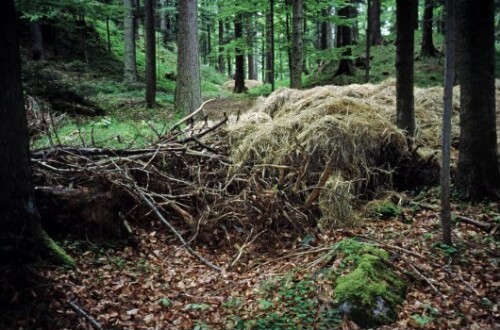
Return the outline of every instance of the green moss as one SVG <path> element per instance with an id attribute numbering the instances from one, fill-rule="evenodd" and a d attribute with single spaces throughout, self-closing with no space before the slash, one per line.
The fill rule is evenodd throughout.
<path id="1" fill-rule="evenodd" d="M 37 231 L 37 235 L 39 236 L 42 247 L 43 253 L 47 255 L 51 258 L 56 262 L 69 267 L 74 268 L 76 267 L 76 263 L 73 258 L 66 253 L 54 240 L 50 238 L 48 234 L 40 227 Z"/>
<path id="2" fill-rule="evenodd" d="M 340 309 L 357 323 L 362 326 L 372 326 L 386 323 L 394 321 L 397 315 L 396 308 L 403 301 L 405 285 L 403 281 L 383 262 L 389 258 L 387 252 L 372 245 L 359 242 L 353 239 L 350 239 L 339 242 L 337 248 L 345 255 L 344 262 L 351 261 L 349 264 L 351 271 L 344 275 L 337 278 L 335 285 L 335 298 Z"/>
<path id="3" fill-rule="evenodd" d="M 369 210 L 369 212 L 374 214 L 379 217 L 383 219 L 387 219 L 391 218 L 396 217 L 402 212 L 401 208 L 396 205 L 392 202 L 388 201 L 383 202 L 375 203 Z"/>

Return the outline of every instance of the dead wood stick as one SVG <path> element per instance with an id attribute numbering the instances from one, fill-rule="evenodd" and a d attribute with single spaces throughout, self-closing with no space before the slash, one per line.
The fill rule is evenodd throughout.
<path id="1" fill-rule="evenodd" d="M 219 272 L 222 272 L 222 268 L 215 265 L 203 257 L 191 248 L 191 246 L 186 242 L 182 236 L 163 216 L 158 209 L 144 194 L 135 183 L 133 183 L 135 192 L 139 195 L 150 208 L 161 222 L 163 222 L 178 239 L 186 249 L 189 253 L 199 260 L 202 264 Z"/>
<path id="2" fill-rule="evenodd" d="M 318 247 L 320 248 L 311 249 L 306 251 L 298 252 L 286 255 L 270 260 L 267 261 L 261 264 L 254 266 L 254 269 L 261 267 L 268 264 L 286 259 L 294 257 L 317 253 L 327 251 L 331 251 L 332 247 Z"/>
<path id="3" fill-rule="evenodd" d="M 76 304 L 70 301 L 68 303 L 73 310 L 82 316 L 88 321 L 91 323 L 94 328 L 99 330 L 103 330 L 103 327 L 91 316 Z"/>
<path id="4" fill-rule="evenodd" d="M 197 142 L 196 140 L 215 130 L 219 127 L 226 123 L 228 121 L 228 117 L 225 117 L 225 118 L 213 126 L 208 128 L 205 130 L 199 133 L 187 138 L 180 141 L 180 143 L 186 143 L 190 141 L 194 141 Z"/>
<path id="5" fill-rule="evenodd" d="M 189 213 L 174 202 L 173 203 L 172 201 L 167 204 L 180 216 L 181 216 L 184 221 L 192 228 L 194 227 L 194 221 L 193 217 Z"/>
<path id="6" fill-rule="evenodd" d="M 312 205 L 313 203 L 318 197 L 322 188 L 323 188 L 331 174 L 333 170 L 334 156 L 332 155 L 325 168 L 321 176 L 317 185 L 312 191 L 304 204 L 304 209 L 309 209 Z"/>
<path id="7" fill-rule="evenodd" d="M 367 236 L 361 235 L 354 235 L 357 237 L 364 239 L 370 240 L 374 242 L 379 246 L 383 246 L 389 249 L 394 249 L 405 253 L 419 258 L 422 259 L 427 259 L 427 257 L 423 255 L 409 250 L 398 246 L 385 243 L 373 238 Z"/>
<path id="8" fill-rule="evenodd" d="M 487 232 L 491 232 L 490 231 L 494 226 L 493 224 L 489 224 L 489 223 L 478 220 L 464 216 L 458 215 L 456 215 L 457 220 L 458 220 L 461 222 L 473 225 L 480 228 Z"/>
<path id="9" fill-rule="evenodd" d="M 403 259 L 413 270 L 414 272 L 426 282 L 427 282 L 432 289 L 442 297 L 444 297 L 443 293 L 442 293 L 433 285 L 432 281 L 421 273 L 412 263 L 405 259 Z"/>
<path id="10" fill-rule="evenodd" d="M 216 98 L 212 99 L 210 99 L 202 103 L 200 107 L 193 112 L 187 116 L 183 118 L 173 126 L 172 127 L 169 131 L 170 132 L 174 131 L 175 130 L 181 126 L 179 125 L 181 125 L 198 114 L 203 108 L 206 104 L 216 100 L 218 99 Z"/>

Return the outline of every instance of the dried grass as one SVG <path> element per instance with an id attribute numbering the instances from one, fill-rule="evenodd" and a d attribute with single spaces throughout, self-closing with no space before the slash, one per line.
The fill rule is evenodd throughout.
<path id="1" fill-rule="evenodd" d="M 245 80 L 245 87 L 248 89 L 250 89 L 262 86 L 264 84 L 263 83 L 257 80 Z M 233 91 L 235 86 L 235 82 L 234 80 L 230 80 L 223 84 L 222 88 L 225 90 L 229 91 Z"/>
<path id="2" fill-rule="evenodd" d="M 266 99 L 259 101 L 251 111 L 226 129 L 233 162 L 241 167 L 248 166 L 280 165 L 288 167 L 288 184 L 302 191 L 301 198 L 305 200 L 309 191 L 315 186 L 329 159 L 333 158 L 334 170 L 324 187 L 316 204 L 321 213 L 320 223 L 323 228 L 352 223 L 352 202 L 372 197 L 379 191 L 393 188 L 400 168 L 408 165 L 410 160 L 416 164 L 437 167 L 437 160 L 420 162 L 421 153 L 413 151 L 403 131 L 395 126 L 396 108 L 395 79 L 390 79 L 378 85 L 321 86 L 307 90 L 279 89 Z M 441 138 L 441 121 L 443 105 L 443 89 L 439 87 L 415 89 L 415 106 L 417 125 L 415 144 L 432 150 L 439 149 Z M 458 138 L 459 89 L 454 88 L 453 137 Z M 266 176 L 277 175 L 272 171 L 267 171 Z"/>

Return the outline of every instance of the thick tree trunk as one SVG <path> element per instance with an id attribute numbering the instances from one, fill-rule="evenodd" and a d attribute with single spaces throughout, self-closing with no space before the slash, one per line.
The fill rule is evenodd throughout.
<path id="1" fill-rule="evenodd" d="M 465 199 L 479 200 L 486 197 L 497 197 L 500 190 L 500 178 L 497 148 L 497 141 L 495 105 L 495 75 L 494 0 L 458 0 L 458 43 L 459 77 L 461 89 L 460 105 L 460 123 L 459 156 L 456 180 L 456 187 Z"/>
<path id="2" fill-rule="evenodd" d="M 154 4 L 154 0 L 145 0 L 145 18 L 146 52 L 146 95 L 145 93 L 146 104 L 148 108 L 152 108 L 155 104 L 156 88 L 156 48 L 155 27 Z"/>
<path id="3" fill-rule="evenodd" d="M 225 72 L 225 67 L 224 48 L 224 24 L 222 20 L 218 20 L 218 42 L 219 46 L 218 51 L 218 70 L 221 74 Z"/>
<path id="4" fill-rule="evenodd" d="M 421 55 L 423 57 L 434 57 L 437 55 L 437 51 L 434 46 L 433 37 L 433 20 L 434 0 L 425 0 L 422 27 L 422 32 Z"/>
<path id="5" fill-rule="evenodd" d="M 137 81 L 136 58 L 135 34 L 134 21 L 133 10 L 134 0 L 123 0 L 124 6 L 124 71 L 124 83 L 133 83 Z"/>
<path id="6" fill-rule="evenodd" d="M 414 90 L 414 26 L 408 22 L 414 22 L 414 2 L 417 0 L 396 0 L 396 28 L 397 32 L 396 49 L 396 83 L 397 105 L 397 126 L 401 129 L 405 130 L 409 136 L 413 136 L 415 132 Z"/>
<path id="7" fill-rule="evenodd" d="M 175 110 L 184 113 L 190 113 L 197 109 L 201 104 L 202 100 L 201 95 L 200 68 L 198 47 L 197 24 L 197 0 L 179 0 L 178 35 L 177 80 L 175 94 Z"/>
<path id="8" fill-rule="evenodd" d="M 245 69 L 244 71 L 245 63 L 245 57 L 244 50 L 238 45 L 235 49 L 235 86 L 233 92 L 236 93 L 242 93 L 246 92 L 245 81 Z M 238 43 L 243 36 L 243 14 L 237 14 L 235 20 L 234 24 L 235 32 L 235 38 Z"/>
<path id="9" fill-rule="evenodd" d="M 339 47 L 346 47 L 342 52 L 342 58 L 339 63 L 339 66 L 334 75 L 334 77 L 341 75 L 352 75 L 354 72 L 353 60 L 349 58 L 352 56 L 352 51 L 350 46 L 353 44 L 352 39 L 352 31 L 350 23 L 344 23 L 344 25 L 339 26 L 338 32 L 340 33 L 338 37 Z M 339 16 L 345 19 L 351 19 L 354 13 L 351 2 L 347 2 L 345 7 L 338 10 L 338 16 Z"/>
<path id="10" fill-rule="evenodd" d="M 292 8 L 293 12 L 292 17 L 292 44 L 291 57 L 290 88 L 301 88 L 302 82 L 303 58 L 303 44 L 302 39 L 303 17 L 303 4 L 302 0 L 292 0 Z"/>
<path id="11" fill-rule="evenodd" d="M 45 59 L 45 56 L 43 44 L 43 38 L 42 34 L 41 23 L 37 22 L 33 22 L 30 24 L 32 43 L 32 59 L 36 61 Z"/>
<path id="12" fill-rule="evenodd" d="M 270 0 L 270 5 L 268 14 L 266 16 L 266 39 L 267 43 L 266 52 L 266 76 L 265 83 L 270 83 L 273 92 L 275 88 L 275 82 L 274 78 L 275 74 L 274 63 L 274 57 L 275 53 L 274 48 L 274 0 Z"/>
<path id="13" fill-rule="evenodd" d="M 372 46 L 379 45 L 383 45 L 383 40 L 381 32 L 381 0 L 372 0 L 369 17 L 370 21 L 370 42 Z"/>
<path id="14" fill-rule="evenodd" d="M 2 157 L 2 166 L 0 166 L 0 180 L 2 184 L 0 191 L 0 223 L 2 230 L 0 237 L 0 260 L 3 265 L 15 263 L 24 263 L 35 258 L 42 253 L 49 253 L 57 257 L 59 261 L 74 265 L 74 261 L 68 256 L 52 241 L 41 227 L 39 214 L 35 203 L 33 182 L 29 158 L 28 137 L 27 125 L 22 92 L 21 77 L 21 62 L 17 30 L 17 17 L 14 7 L 14 0 L 0 1 L 0 43 L 2 47 L 0 54 L 0 115 L 0 153 Z"/>

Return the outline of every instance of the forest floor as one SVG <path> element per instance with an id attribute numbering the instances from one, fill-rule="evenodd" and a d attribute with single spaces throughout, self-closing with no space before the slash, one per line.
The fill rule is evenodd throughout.
<path id="1" fill-rule="evenodd" d="M 206 104 L 203 109 L 205 115 L 212 119 L 216 120 L 219 119 L 225 115 L 229 115 L 234 114 L 243 113 L 247 111 L 253 106 L 255 102 L 255 98 L 234 98 L 218 98 L 211 102 Z"/>
<path id="2" fill-rule="evenodd" d="M 414 278 L 409 278 L 406 299 L 400 307 L 397 321 L 379 329 L 500 329 L 499 299 L 500 295 L 500 252 L 498 240 L 470 225 L 456 223 L 453 230 L 454 248 L 440 245 L 440 229 L 437 190 L 430 190 L 417 196 L 418 203 L 404 208 L 398 216 L 388 220 L 366 219 L 360 227 L 310 233 L 314 238 L 310 247 L 286 233 L 267 233 L 246 246 L 239 262 L 232 270 L 219 273 L 202 265 L 182 248 L 164 225 L 156 221 L 133 224 L 138 246 L 118 245 L 100 245 L 85 241 L 65 242 L 65 248 L 77 261 L 78 269 L 70 270 L 53 266 L 44 267 L 42 273 L 45 282 L 14 293 L 10 299 L 9 310 L 4 313 L 0 323 L 1 329 L 94 329 L 88 320 L 70 307 L 70 302 L 77 305 L 98 322 L 103 329 L 233 329 L 238 321 L 261 317 L 268 307 L 262 293 L 266 284 L 281 276 L 291 276 L 296 281 L 316 271 L 312 265 L 334 243 L 348 237 L 362 237 L 392 252 L 394 267 L 414 273 Z M 485 221 L 498 222 L 498 203 L 484 203 L 476 205 L 453 204 L 454 212 Z M 224 244 L 216 247 L 196 246 L 198 252 L 218 265 L 228 265 L 239 252 L 237 247 Z M 344 319 L 338 329 L 359 329 L 351 322 Z M 321 283 L 312 282 L 319 295 L 324 288 Z"/>

